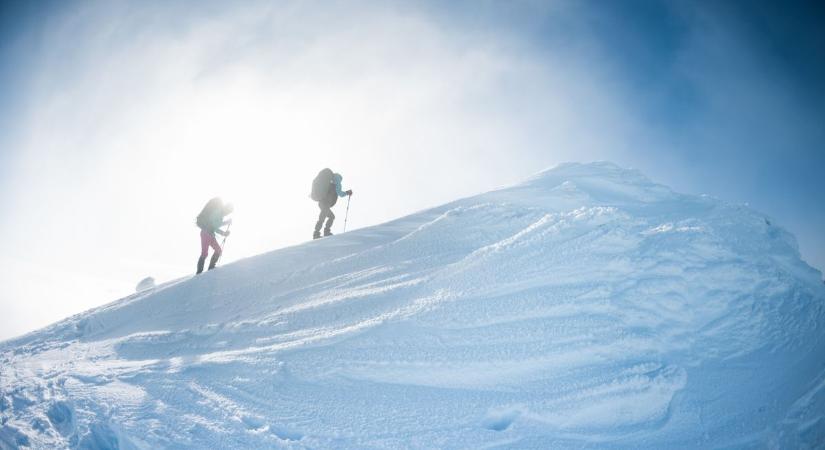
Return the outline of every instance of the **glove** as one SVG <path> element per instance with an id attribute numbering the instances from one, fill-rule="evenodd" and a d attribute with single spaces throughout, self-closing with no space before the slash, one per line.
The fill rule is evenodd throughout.
<path id="1" fill-rule="evenodd" d="M 353 191 L 351 190 L 347 190 L 345 193 L 349 196 L 351 196 L 353 193 Z"/>

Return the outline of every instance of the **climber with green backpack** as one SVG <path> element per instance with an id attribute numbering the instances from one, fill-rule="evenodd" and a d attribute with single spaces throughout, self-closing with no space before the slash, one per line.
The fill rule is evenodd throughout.
<path id="1" fill-rule="evenodd" d="M 321 237 L 320 231 L 326 219 L 326 224 L 324 227 L 324 237 L 332 235 L 331 229 L 335 216 L 330 209 L 336 204 L 339 197 L 352 196 L 352 190 L 343 191 L 341 183 L 343 178 L 340 174 L 332 172 L 328 167 L 319 172 L 312 184 L 311 199 L 318 202 L 320 213 L 314 229 L 313 239 L 317 239 Z"/>

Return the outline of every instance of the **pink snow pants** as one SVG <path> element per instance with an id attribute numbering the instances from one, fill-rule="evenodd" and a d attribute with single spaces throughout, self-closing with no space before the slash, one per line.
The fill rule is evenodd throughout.
<path id="1" fill-rule="evenodd" d="M 218 242 L 214 233 L 202 230 L 200 235 L 201 239 L 201 258 L 206 258 L 208 251 L 208 249 L 211 245 L 214 251 L 214 255 L 220 255 L 222 250 Z"/>

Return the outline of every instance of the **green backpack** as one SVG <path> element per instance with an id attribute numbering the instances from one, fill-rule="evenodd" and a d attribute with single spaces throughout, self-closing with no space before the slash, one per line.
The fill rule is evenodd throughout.
<path id="1" fill-rule="evenodd" d="M 333 181 L 334 174 L 331 169 L 325 168 L 319 172 L 313 181 L 310 197 L 315 201 L 320 201 L 328 195 L 330 185 Z"/>

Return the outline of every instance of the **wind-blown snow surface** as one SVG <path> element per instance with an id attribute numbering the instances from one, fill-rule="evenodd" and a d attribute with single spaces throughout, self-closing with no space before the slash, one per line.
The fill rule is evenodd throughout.
<path id="1" fill-rule="evenodd" d="M 637 173 L 608 163 L 561 165 L 519 185 L 462 200 L 385 224 L 250 258 L 202 275 L 162 285 L 0 345 L 0 446 L 107 448 L 678 448 L 821 447 L 825 441 L 825 293 L 820 274 L 801 261 L 793 238 L 757 212 L 708 197 L 677 194 Z"/>

